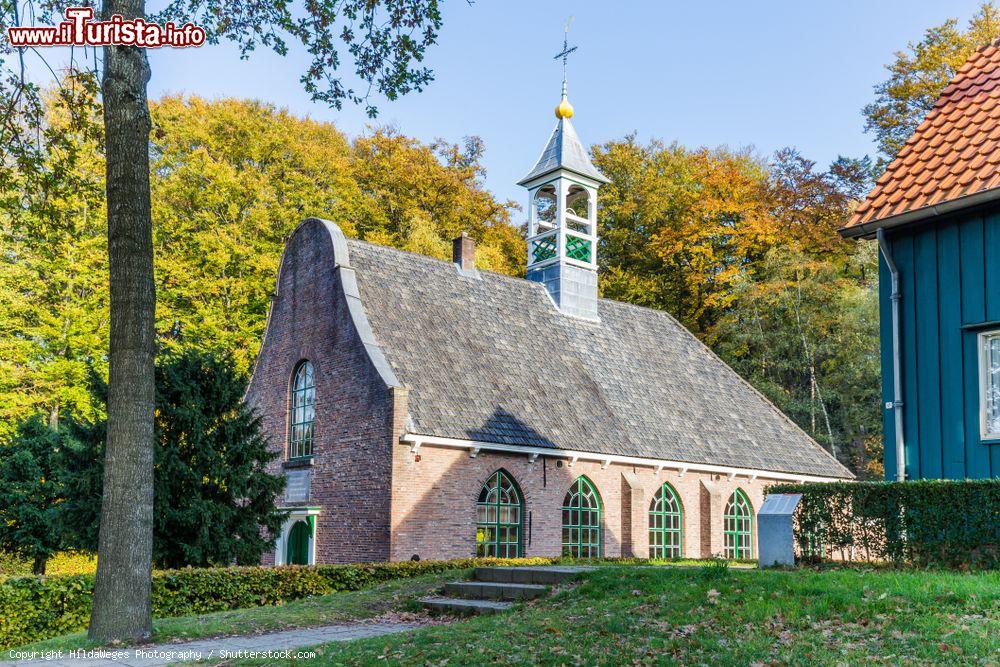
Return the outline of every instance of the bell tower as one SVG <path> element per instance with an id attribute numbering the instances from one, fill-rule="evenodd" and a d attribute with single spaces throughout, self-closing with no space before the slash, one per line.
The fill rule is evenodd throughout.
<path id="1" fill-rule="evenodd" d="M 597 247 L 597 195 L 599 187 L 608 181 L 592 164 L 571 123 L 574 110 L 567 97 L 566 68 L 567 58 L 577 47 L 568 47 L 568 38 L 564 36 L 563 51 L 555 57 L 563 60 L 562 98 L 555 110 L 557 124 L 534 167 L 518 184 L 525 187 L 529 194 L 527 233 L 527 279 L 543 283 L 557 307 L 565 314 L 593 320 L 598 320 Z"/>

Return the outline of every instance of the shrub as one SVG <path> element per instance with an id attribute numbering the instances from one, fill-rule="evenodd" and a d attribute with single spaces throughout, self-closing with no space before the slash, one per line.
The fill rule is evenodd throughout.
<path id="1" fill-rule="evenodd" d="M 768 493 L 802 493 L 803 497 L 795 516 L 795 536 L 799 552 L 808 559 L 817 560 L 835 556 L 846 561 L 881 561 L 893 564 L 957 568 L 996 568 L 1000 563 L 1000 480 L 925 480 L 905 482 L 853 482 L 797 484 L 783 484 L 770 487 Z"/>
<path id="2" fill-rule="evenodd" d="M 53 575 L 84 574 L 93 574 L 96 570 L 96 554 L 90 552 L 66 550 L 58 552 L 51 556 L 46 563 L 46 574 Z M 8 552 L 0 551 L 0 578 L 12 576 L 22 576 L 32 574 L 32 562 L 19 557 L 15 554 Z"/>
<path id="3" fill-rule="evenodd" d="M 238 567 L 154 571 L 152 582 L 153 613 L 155 617 L 180 616 L 267 605 L 276 605 L 310 596 L 361 589 L 386 581 L 485 565 L 540 565 L 553 563 L 555 559 L 536 558 L 515 560 L 485 559 L 462 559 L 443 561 L 413 561 L 367 564 L 272 567 Z M 89 620 L 93 582 L 93 574 L 39 577 L 15 577 L 0 581 L 0 647 L 8 648 L 86 628 Z"/>

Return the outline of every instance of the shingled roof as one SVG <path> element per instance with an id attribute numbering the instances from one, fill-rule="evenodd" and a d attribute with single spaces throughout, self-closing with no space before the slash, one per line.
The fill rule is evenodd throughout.
<path id="1" fill-rule="evenodd" d="M 524 185 L 537 178 L 561 168 L 567 169 L 601 183 L 610 182 L 593 165 L 571 122 L 568 118 L 560 118 L 539 158 L 534 166 L 527 175 L 518 181 L 518 185 Z"/>
<path id="2" fill-rule="evenodd" d="M 995 42 L 976 52 L 959 70 L 921 124 L 889 166 L 867 198 L 855 211 L 850 221 L 840 232 L 846 236 L 870 235 L 879 227 L 912 221 L 972 205 L 1000 194 L 1000 129 L 1000 42 Z"/>
<path id="3" fill-rule="evenodd" d="M 359 241 L 347 240 L 348 262 L 356 272 L 359 295 L 376 343 L 398 381 L 409 389 L 409 433 L 492 443 L 544 447 L 841 478 L 852 477 L 850 473 L 667 313 L 602 299 L 599 303 L 600 322 L 585 321 L 558 313 L 542 284 L 485 272 L 462 274 L 454 264 Z"/>

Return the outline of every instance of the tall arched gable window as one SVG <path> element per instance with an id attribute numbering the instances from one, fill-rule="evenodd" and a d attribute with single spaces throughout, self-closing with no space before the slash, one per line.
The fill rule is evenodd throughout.
<path id="1" fill-rule="evenodd" d="M 482 488 L 477 503 L 476 546 L 476 556 L 483 557 L 516 558 L 521 556 L 523 508 L 523 498 L 516 484 L 506 471 L 501 469 L 491 474 Z"/>
<path id="2" fill-rule="evenodd" d="M 315 413 L 315 386 L 313 366 L 309 361 L 302 361 L 296 367 L 293 373 L 290 391 L 289 409 L 288 458 L 293 459 L 309 457 L 313 455 L 313 425 Z"/>
<path id="3" fill-rule="evenodd" d="M 726 505 L 724 515 L 724 539 L 725 557 L 733 559 L 748 559 L 753 557 L 753 509 L 748 497 L 741 489 L 736 489 L 730 497 Z"/>
<path id="4" fill-rule="evenodd" d="M 649 511 L 649 552 L 650 558 L 681 558 L 683 549 L 683 509 L 679 498 L 673 487 L 668 483 L 664 482 L 653 498 Z"/>
<path id="5" fill-rule="evenodd" d="M 574 481 L 564 499 L 562 510 L 562 555 L 583 558 L 599 558 L 602 553 L 602 505 L 600 496 L 593 484 L 587 477 L 581 476 Z"/>

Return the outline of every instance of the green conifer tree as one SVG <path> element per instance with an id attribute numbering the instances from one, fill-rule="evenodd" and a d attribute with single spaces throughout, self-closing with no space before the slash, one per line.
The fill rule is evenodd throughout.
<path id="1" fill-rule="evenodd" d="M 259 418 L 241 401 L 247 380 L 236 371 L 231 359 L 200 350 L 191 349 L 159 356 L 156 372 L 156 433 L 153 562 L 158 568 L 258 564 L 263 553 L 270 548 L 285 516 L 275 505 L 284 485 L 283 477 L 267 472 L 268 463 L 275 458 L 261 432 Z M 64 523 L 78 527 L 72 543 L 83 548 L 94 548 L 97 542 L 104 443 L 103 427 L 78 430 L 79 438 L 89 443 L 85 451 L 76 452 L 75 463 L 68 466 L 72 473 Z M 106 389 L 97 387 L 98 401 Z"/>
<path id="2" fill-rule="evenodd" d="M 18 428 L 9 444 L 0 446 L 0 550 L 31 562 L 33 574 L 44 574 L 47 560 L 66 545 L 60 511 L 65 492 L 60 432 L 50 427 L 39 414 L 23 422 Z"/>

